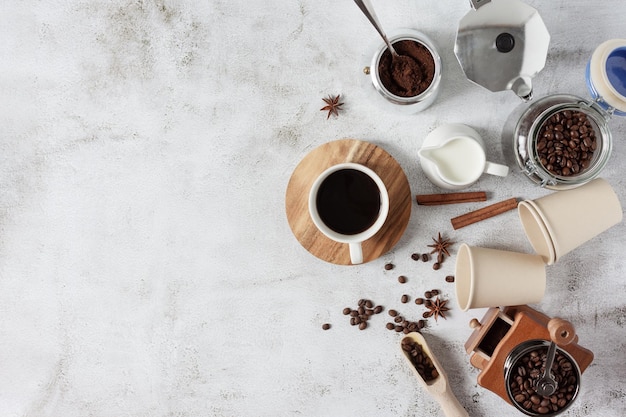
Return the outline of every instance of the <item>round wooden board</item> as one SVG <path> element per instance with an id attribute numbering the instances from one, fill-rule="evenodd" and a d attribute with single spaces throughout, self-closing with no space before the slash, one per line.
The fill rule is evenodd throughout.
<path id="1" fill-rule="evenodd" d="M 370 143 L 353 139 L 343 139 L 324 144 L 313 150 L 298 164 L 291 177 L 286 190 L 286 208 L 287 218 L 292 231 L 302 246 L 315 256 L 332 264 L 351 265 L 348 245 L 336 242 L 328 238 L 319 231 L 311 220 L 308 209 L 308 194 L 315 179 L 326 169 L 335 164 L 346 162 L 354 162 L 367 166 L 378 174 L 387 187 L 390 201 L 390 207 L 387 219 L 380 231 L 362 244 L 364 263 L 378 258 L 390 250 L 399 240 L 406 229 L 410 217 L 412 201 L 410 187 L 406 175 L 395 159 L 380 147 Z"/>

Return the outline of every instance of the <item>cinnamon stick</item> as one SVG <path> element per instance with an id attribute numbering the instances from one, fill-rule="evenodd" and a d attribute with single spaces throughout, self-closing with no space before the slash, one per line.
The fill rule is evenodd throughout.
<path id="1" fill-rule="evenodd" d="M 451 219 L 452 226 L 455 230 L 472 224 L 495 216 L 516 208 L 518 203 L 516 198 L 511 198 L 465 214 Z"/>
<path id="2" fill-rule="evenodd" d="M 417 204 L 430 206 L 431 205 L 458 204 L 457 203 L 477 202 L 486 201 L 486 192 L 480 191 L 478 192 L 462 192 L 438 194 L 428 194 L 416 195 Z"/>

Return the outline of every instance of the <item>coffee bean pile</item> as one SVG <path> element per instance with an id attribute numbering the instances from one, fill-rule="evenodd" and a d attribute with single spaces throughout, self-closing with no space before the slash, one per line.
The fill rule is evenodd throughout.
<path id="1" fill-rule="evenodd" d="M 357 309 L 353 309 L 349 307 L 345 307 L 342 314 L 350 316 L 350 324 L 353 326 L 358 326 L 359 330 L 363 330 L 367 328 L 369 318 L 373 315 L 381 313 L 384 309 L 382 305 L 375 305 L 371 300 L 365 299 L 361 299 L 358 301 L 358 305 Z"/>
<path id="2" fill-rule="evenodd" d="M 424 320 L 420 320 L 416 322 L 407 320 L 402 316 L 394 309 L 389 309 L 388 314 L 393 318 L 393 322 L 388 322 L 385 327 L 389 330 L 395 331 L 399 333 L 401 332 L 407 334 L 411 332 L 418 331 L 425 327 L 426 322 Z"/>
<path id="3" fill-rule="evenodd" d="M 526 410 L 541 414 L 555 413 L 567 406 L 574 397 L 578 383 L 574 367 L 570 360 L 557 350 L 552 368 L 552 373 L 558 384 L 558 389 L 554 394 L 548 397 L 537 394 L 535 387 L 537 382 L 544 374 L 547 348 L 532 351 L 522 357 L 513 367 L 513 377 L 509 380 L 510 388 L 514 401 Z"/>
<path id="4" fill-rule="evenodd" d="M 423 350 L 421 345 L 409 337 L 405 337 L 400 344 L 405 353 L 406 352 L 421 377 L 427 382 L 436 379 L 439 375 L 437 370 L 433 364 L 431 359 Z"/>
<path id="5" fill-rule="evenodd" d="M 585 113 L 577 111 L 564 110 L 553 115 L 541 126 L 536 145 L 537 154 L 540 162 L 546 170 L 556 175 L 565 177 L 579 174 L 589 167 L 594 153 L 598 145 L 595 131 L 590 121 Z"/>

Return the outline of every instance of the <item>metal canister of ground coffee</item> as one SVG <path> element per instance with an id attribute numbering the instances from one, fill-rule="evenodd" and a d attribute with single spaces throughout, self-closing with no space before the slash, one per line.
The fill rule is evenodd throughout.
<path id="1" fill-rule="evenodd" d="M 387 109 L 404 113 L 416 113 L 424 110 L 432 104 L 438 95 L 442 74 L 442 60 L 432 40 L 422 33 L 412 29 L 399 29 L 388 34 L 389 40 L 397 50 L 399 54 L 409 56 L 416 62 L 421 70 L 413 76 L 421 76 L 412 83 L 408 83 L 404 79 L 399 85 L 395 85 L 394 75 L 384 71 L 391 59 L 387 46 L 383 42 L 379 42 L 375 48 L 371 60 L 366 63 L 363 71 L 367 76 L 366 88 L 370 89 L 374 100 L 379 102 Z"/>

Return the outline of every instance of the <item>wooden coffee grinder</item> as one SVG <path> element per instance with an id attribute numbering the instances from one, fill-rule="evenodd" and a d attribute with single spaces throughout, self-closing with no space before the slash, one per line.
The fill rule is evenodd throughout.
<path id="1" fill-rule="evenodd" d="M 593 359 L 593 353 L 577 344 L 578 338 L 571 324 L 564 320 L 557 318 L 551 318 L 526 305 L 501 308 L 490 308 L 480 322 L 476 319 L 471 320 L 470 325 L 474 330 L 465 344 L 466 351 L 470 356 L 470 363 L 475 367 L 481 370 L 477 378 L 478 384 L 498 395 L 511 405 L 520 408 L 512 399 L 510 392 L 507 387 L 509 383 L 507 368 L 511 368 L 511 359 L 520 349 L 530 345 L 546 345 L 553 341 L 561 352 L 568 354 L 579 370 L 579 375 L 589 366 Z M 534 414 L 526 412 L 529 416 Z"/>

